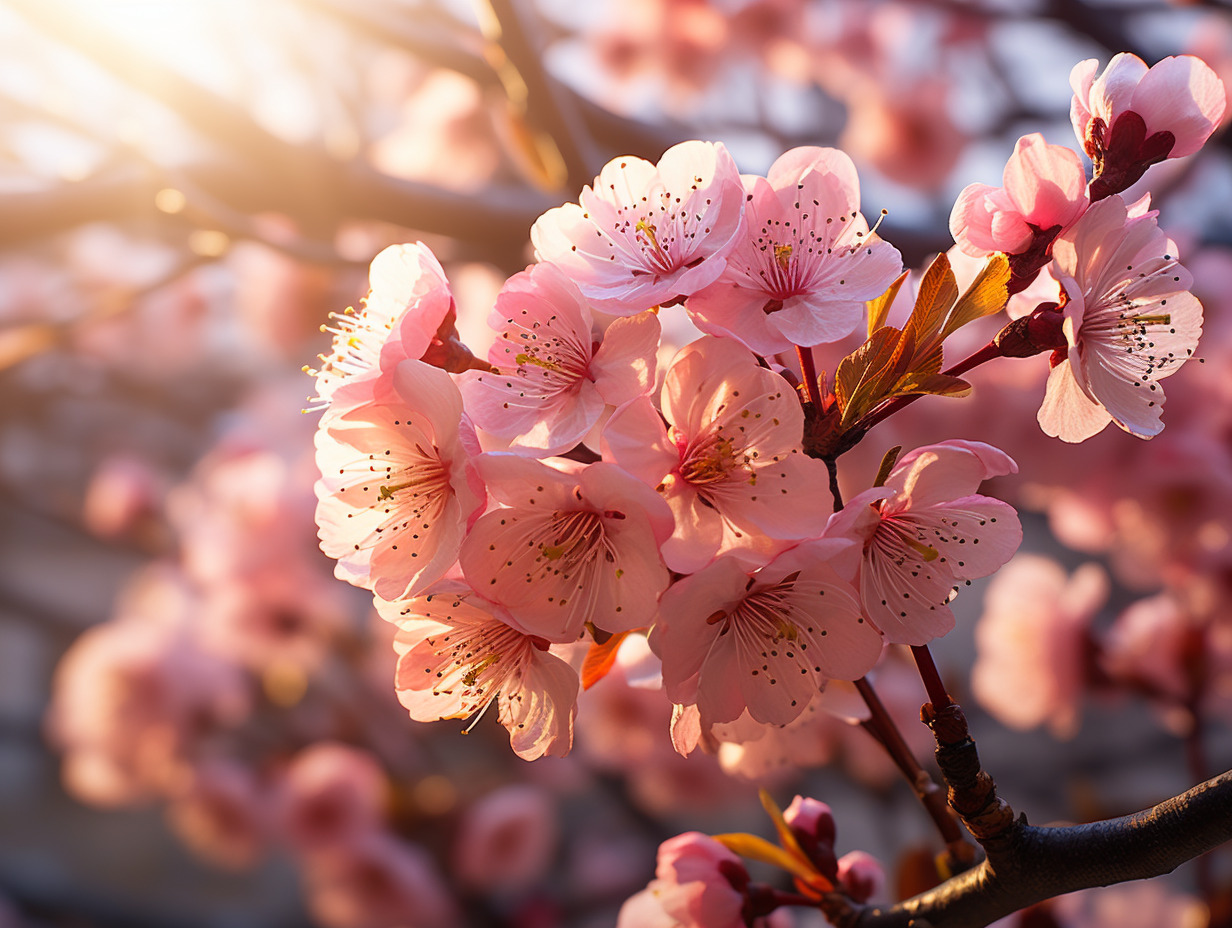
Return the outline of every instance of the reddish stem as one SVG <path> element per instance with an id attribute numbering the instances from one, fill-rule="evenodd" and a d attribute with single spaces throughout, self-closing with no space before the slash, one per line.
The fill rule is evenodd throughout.
<path id="1" fill-rule="evenodd" d="M 950 857 L 949 867 L 951 874 L 966 869 L 974 860 L 974 850 L 964 837 L 958 824 L 949 811 L 945 793 L 919 763 L 870 682 L 865 678 L 860 678 L 853 683 L 872 714 L 864 726 L 882 745 L 913 789 L 944 840 Z"/>
<path id="2" fill-rule="evenodd" d="M 822 404 L 816 368 L 813 356 L 812 348 L 796 346 L 797 355 L 801 365 L 802 378 L 809 401 L 819 413 L 822 408 Z"/>
<path id="3" fill-rule="evenodd" d="M 940 711 L 954 704 L 948 693 L 927 645 L 910 647 L 930 702 L 936 711 Z"/>

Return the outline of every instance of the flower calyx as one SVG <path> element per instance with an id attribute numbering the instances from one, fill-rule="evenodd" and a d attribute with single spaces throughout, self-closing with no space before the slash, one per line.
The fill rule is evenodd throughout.
<path id="1" fill-rule="evenodd" d="M 1094 167 L 1094 176 L 1089 187 L 1090 197 L 1093 202 L 1123 191 L 1139 180 L 1150 166 L 1166 160 L 1175 146 L 1175 135 L 1170 131 L 1158 131 L 1148 135 L 1145 120 L 1138 113 L 1131 111 L 1120 114 L 1109 127 L 1098 117 L 1092 119 L 1083 142 L 1085 149 L 1092 159 Z"/>
<path id="2" fill-rule="evenodd" d="M 1055 302 L 1039 304 L 1034 311 L 1028 315 L 1012 321 L 1003 328 L 994 339 L 994 343 L 1004 357 L 1023 358 L 1046 352 L 1066 351 L 1068 344 L 1063 328 L 1064 316 L 1061 305 Z"/>

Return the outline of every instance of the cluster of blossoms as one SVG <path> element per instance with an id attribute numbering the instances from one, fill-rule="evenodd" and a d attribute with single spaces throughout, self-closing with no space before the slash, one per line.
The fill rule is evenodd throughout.
<path id="1" fill-rule="evenodd" d="M 584 675 L 593 680 L 627 634 L 644 632 L 660 661 L 677 747 L 687 751 L 715 726 L 740 720 L 780 727 L 797 720 L 828 679 L 856 680 L 874 667 L 886 642 L 921 646 L 953 627 L 948 602 L 959 583 L 993 573 L 1012 556 L 1022 535 L 1012 507 L 977 493 L 982 480 L 1017 471 L 1007 455 L 981 442 L 950 440 L 889 460 L 876 484 L 834 513 L 828 467 L 896 404 L 917 394 L 965 392 L 966 384 L 940 371 L 943 340 L 965 322 L 996 311 L 1044 271 L 1055 281 L 1054 298 L 1005 328 L 993 346 L 1001 357 L 1053 351 L 1053 368 L 1039 416 L 1045 432 L 1076 442 L 1113 423 L 1145 438 L 1160 429 L 1161 380 L 1194 353 L 1202 312 L 1171 244 L 1145 203 L 1125 204 L 1100 172 L 1088 187 L 1077 153 L 1028 135 L 1009 160 L 1002 189 L 975 184 L 961 194 L 950 222 L 960 249 L 994 257 L 979 281 L 961 297 L 946 267 L 929 269 L 912 317 L 901 330 L 882 323 L 902 268 L 899 254 L 864 221 L 854 166 L 840 150 L 800 147 L 780 157 L 765 176 L 741 175 L 723 145 L 688 141 L 669 150 L 656 165 L 631 156 L 611 161 L 578 200 L 543 214 L 530 230 L 538 262 L 506 282 L 488 319 L 495 339 L 484 361 L 458 342 L 450 285 L 425 245 L 393 246 L 373 261 L 370 293 L 361 311 L 340 316 L 333 350 L 316 376 L 324 413 L 317 434 L 319 535 L 341 578 L 373 591 L 379 613 L 398 627 L 397 692 L 416 720 L 468 717 L 494 703 L 517 753 L 527 759 L 569 750 L 579 684 L 577 643 L 591 642 Z M 1116 76 L 1129 67 L 1123 55 L 1095 82 L 1088 62 L 1075 69 L 1074 126 L 1099 168 L 1192 151 L 1217 124 L 1209 75 L 1194 58 L 1149 71 L 1137 90 Z M 868 304 L 870 340 L 839 365 L 832 386 L 812 373 L 811 350 L 853 333 Z M 662 315 L 682 312 L 703 333 L 658 371 Z M 1152 99 L 1184 78 L 1199 88 L 1171 122 Z M 1147 119 L 1148 142 L 1126 155 L 1123 122 Z"/>
<path id="2" fill-rule="evenodd" d="M 994 573 L 1014 555 L 1023 534 L 1013 507 L 978 492 L 984 480 L 1018 472 L 1014 460 L 986 442 L 953 439 L 887 455 L 875 480 L 843 505 L 835 476 L 837 459 L 882 420 L 922 394 L 963 395 L 970 388 L 957 375 L 990 359 L 1051 353 L 1051 371 L 1037 419 L 1047 434 L 1078 443 L 1112 424 L 1145 439 L 1162 429 L 1160 383 L 1194 353 L 1203 319 L 1190 279 L 1146 198 L 1127 204 L 1119 194 L 1154 162 L 1195 151 L 1222 119 L 1223 87 L 1197 59 L 1170 59 L 1149 70 L 1133 56 L 1118 56 L 1098 80 L 1092 61 L 1074 69 L 1073 122 L 1096 171 L 1089 183 L 1077 152 L 1032 135 L 1019 140 L 999 188 L 973 184 L 958 197 L 950 223 L 959 250 L 988 263 L 962 293 L 943 255 L 927 270 L 906 323 L 886 323 L 905 277 L 899 253 L 864 220 L 853 162 L 837 149 L 794 148 L 761 176 L 741 175 L 723 145 L 696 141 L 676 145 L 656 165 L 631 156 L 610 161 L 578 200 L 541 215 L 530 231 L 537 262 L 505 282 L 488 319 L 494 338 L 485 360 L 460 343 L 450 287 L 439 262 L 423 244 L 392 246 L 375 259 L 365 306 L 338 318 L 333 349 L 316 376 L 323 416 L 317 432 L 317 523 L 338 576 L 373 593 L 378 613 L 396 627 L 396 692 L 415 720 L 468 718 L 492 706 L 519 756 L 563 755 L 571 748 L 579 690 L 605 675 L 628 636 L 645 636 L 672 709 L 672 742 L 682 754 L 726 738 L 743 742 L 802 720 L 829 680 L 860 680 L 877 665 L 886 644 L 922 646 L 954 627 L 948 604 L 962 584 Z M 723 881 L 686 904 L 666 893 L 664 924 L 712 924 L 691 910 L 726 906 L 731 923 L 763 915 L 723 847 L 685 842 L 659 875 L 700 854 Z M 979 353 L 942 371 L 943 344 L 955 331 L 1026 292 L 1043 294 Z M 818 378 L 812 351 L 853 334 L 867 318 L 868 340 Z M 660 367 L 668 314 L 684 316 L 701 334 Z"/>

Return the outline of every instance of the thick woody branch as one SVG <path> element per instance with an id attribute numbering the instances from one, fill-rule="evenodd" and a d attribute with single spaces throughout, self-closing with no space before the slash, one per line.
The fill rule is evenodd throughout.
<path id="1" fill-rule="evenodd" d="M 1158 876 L 1232 839 L 1232 770 L 1144 811 L 1106 821 L 1067 827 L 1033 827 L 1020 820 L 1013 825 L 995 863 L 987 859 L 979 866 L 913 898 L 887 908 L 869 907 L 847 913 L 841 922 L 845 928 L 981 928 L 1002 917 L 1039 901 L 1083 889 Z"/>

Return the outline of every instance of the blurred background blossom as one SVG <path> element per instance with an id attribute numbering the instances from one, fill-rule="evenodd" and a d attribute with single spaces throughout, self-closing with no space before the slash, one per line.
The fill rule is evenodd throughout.
<path id="1" fill-rule="evenodd" d="M 657 844 L 678 831 L 759 830 L 755 783 L 820 797 L 833 808 L 841 840 L 874 853 L 888 868 L 887 898 L 919 890 L 929 824 L 855 716 L 845 720 L 840 686 L 783 733 L 680 758 L 667 737 L 670 710 L 632 643 L 581 704 L 574 754 L 525 764 L 490 718 L 462 737 L 458 723 L 413 724 L 394 696 L 391 633 L 364 595 L 334 580 L 313 526 L 311 381 L 299 368 L 329 346 L 321 324 L 364 296 L 368 262 L 387 244 L 425 240 L 442 260 L 457 298 L 459 333 L 478 357 L 493 337 L 484 323 L 501 281 L 530 261 L 529 227 L 543 211 L 573 199 L 613 155 L 658 156 L 689 137 L 725 142 L 743 171 L 761 172 L 794 145 L 840 145 L 859 167 L 864 211 L 889 210 L 880 231 L 914 268 L 953 245 L 946 223 L 957 192 L 974 180 L 996 185 L 1017 136 L 1030 131 L 1071 147 L 1069 69 L 1081 59 L 1198 53 L 1232 86 L 1232 13 L 1219 2 L 936 0 L 260 0 L 0 0 L 0 720 L 0 926 L 231 926 L 600 928 L 652 877 Z M 1026 361 L 980 368 L 968 400 L 929 398 L 882 427 L 878 448 L 959 437 L 991 441 L 1018 459 L 1022 476 L 996 488 L 1025 511 L 1026 553 L 956 603 L 959 629 L 937 647 L 949 688 L 969 706 L 984 756 L 1004 795 L 1036 821 L 1077 821 L 1136 810 L 1230 765 L 1232 710 L 1232 163 L 1225 134 L 1199 155 L 1156 167 L 1142 185 L 1185 258 L 1207 312 L 1201 359 L 1170 380 L 1165 432 L 1149 445 L 1115 429 L 1077 447 L 1043 439 L 1034 421 L 1048 368 Z M 1094 891 L 1040 906 L 1008 924 L 1070 928 L 1232 925 L 1232 864 L 1225 854 L 1182 868 L 1170 883 Z M 931 739 L 913 719 L 923 695 L 897 655 L 878 668 L 878 687 L 923 760 Z M 844 459 L 844 487 L 867 487 L 881 451 L 862 447 Z M 850 346 L 818 349 L 818 369 L 831 370 Z M 1025 590 L 1047 593 L 1029 614 L 1013 608 Z M 972 349 L 992 333 L 971 325 Z"/>

